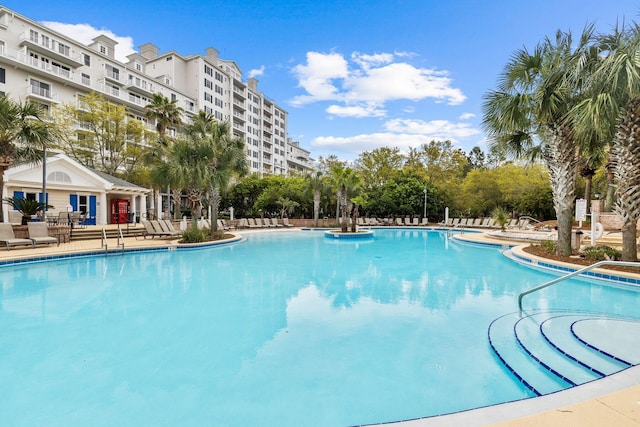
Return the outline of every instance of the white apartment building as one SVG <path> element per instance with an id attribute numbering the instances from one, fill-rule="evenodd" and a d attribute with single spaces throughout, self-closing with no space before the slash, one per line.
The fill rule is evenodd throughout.
<path id="1" fill-rule="evenodd" d="M 183 56 L 173 51 L 159 54 L 156 46 L 148 43 L 140 47 L 140 54 L 144 58 L 147 72 L 154 76 L 168 77 L 176 88 L 196 100 L 199 109 L 214 115 L 219 121 L 228 121 L 234 135 L 245 141 L 246 153 L 251 172 L 267 175 L 287 175 L 286 151 L 287 119 L 287 112 L 257 90 L 258 82 L 255 78 L 250 78 L 246 83 L 241 80 L 242 72 L 235 62 L 218 58 L 218 50 L 211 47 L 205 50 L 205 56 L 197 55 Z"/>
<path id="2" fill-rule="evenodd" d="M 302 175 L 310 173 L 314 170 L 314 160 L 310 156 L 310 152 L 300 147 L 300 143 L 297 141 L 292 141 L 289 137 L 287 140 L 287 153 L 286 157 L 287 161 L 288 176 L 297 175 Z"/>
<path id="3" fill-rule="evenodd" d="M 149 129 L 155 130 L 155 123 L 148 123 L 143 111 L 154 93 L 161 93 L 185 110 L 184 122 L 200 110 L 213 114 L 219 121 L 228 121 L 233 134 L 245 140 L 247 159 L 252 172 L 262 175 L 287 175 L 289 167 L 287 141 L 287 112 L 257 90 L 258 81 L 252 78 L 242 83 L 242 72 L 235 62 L 218 58 L 218 51 L 213 48 L 205 49 L 205 55 L 184 56 L 172 51 L 160 54 L 157 47 L 150 43 L 140 46 L 140 52 L 129 55 L 125 64 L 113 56 L 117 42 L 101 34 L 88 46 L 47 28 L 40 24 L 0 5 L 0 92 L 15 100 L 36 102 L 48 109 L 57 104 L 68 103 L 79 106 L 83 95 L 93 92 L 99 93 L 111 101 L 126 106 L 130 116 L 144 122 Z"/>

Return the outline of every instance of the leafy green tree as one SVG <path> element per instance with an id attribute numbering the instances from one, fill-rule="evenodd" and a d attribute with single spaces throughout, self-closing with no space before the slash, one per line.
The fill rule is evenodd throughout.
<path id="1" fill-rule="evenodd" d="M 121 176 L 127 179 L 134 175 L 136 169 L 141 166 L 149 150 L 147 142 L 151 136 L 141 121 L 128 117 L 126 107 L 112 103 L 102 96 L 95 93 L 91 93 L 82 97 L 80 106 L 65 105 L 55 114 L 62 127 L 61 147 L 68 155 L 87 167 L 94 168 L 114 176 Z M 76 130 L 79 123 L 80 130 Z"/>
<path id="2" fill-rule="evenodd" d="M 361 153 L 355 162 L 354 167 L 358 172 L 362 178 L 363 186 L 365 190 L 380 186 L 387 182 L 397 173 L 402 169 L 405 159 L 398 148 L 393 148 L 384 147 Z"/>
<path id="3" fill-rule="evenodd" d="M 26 160 L 32 162 L 38 162 L 42 160 L 44 150 L 54 143 L 57 133 L 56 127 L 43 119 L 43 113 L 37 104 L 30 102 L 24 104 L 10 100 L 4 96 L 0 96 L 0 194 L 4 189 L 4 172 L 12 166 L 16 160 Z M 0 221 L 4 221 L 4 206 L 0 203 Z"/>

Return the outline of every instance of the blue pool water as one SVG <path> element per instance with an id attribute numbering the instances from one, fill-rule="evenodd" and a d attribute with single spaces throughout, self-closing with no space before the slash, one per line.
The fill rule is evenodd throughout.
<path id="1" fill-rule="evenodd" d="M 96 256 L 0 268 L 0 425 L 23 426 L 145 426 L 247 426 L 342 426 L 393 421 L 440 414 L 529 397 L 533 394 L 515 380 L 490 351 L 486 330 L 493 319 L 516 310 L 517 293 L 552 278 L 549 274 L 523 267 L 505 258 L 497 249 L 473 247 L 450 242 L 440 231 L 377 229 L 374 238 L 366 241 L 339 241 L 325 238 L 322 232 L 284 232 L 251 234 L 246 242 L 209 249 L 132 253 L 121 256 Z M 586 309 L 624 315 L 635 314 L 640 298 L 632 289 L 579 281 L 570 281 L 527 297 L 526 306 L 556 309 Z"/>

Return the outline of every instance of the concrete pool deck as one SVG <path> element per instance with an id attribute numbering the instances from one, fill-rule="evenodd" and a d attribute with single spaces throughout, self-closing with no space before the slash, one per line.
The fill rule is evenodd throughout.
<path id="1" fill-rule="evenodd" d="M 603 379 L 541 397 L 529 399 L 461 412 L 449 415 L 407 421 L 394 424 L 400 426 L 489 426 L 499 427 L 560 426 L 566 427 L 581 426 L 640 426 L 640 366 L 636 366 Z M 0 262 L 15 260 L 104 252 L 101 239 L 77 241 L 33 248 L 29 247 L 15 247 L 10 250 L 0 247 Z M 125 250 L 140 249 L 154 249 L 178 247 L 177 239 L 144 239 L 140 237 L 124 237 Z M 476 243 L 511 246 L 513 241 L 502 241 L 482 233 L 464 233 L 464 240 Z M 276 229 L 234 231 L 230 234 L 242 235 L 261 232 L 277 232 Z M 108 248 L 116 249 L 116 239 L 108 239 Z M 116 228 L 116 226 L 107 226 L 103 228 Z"/>

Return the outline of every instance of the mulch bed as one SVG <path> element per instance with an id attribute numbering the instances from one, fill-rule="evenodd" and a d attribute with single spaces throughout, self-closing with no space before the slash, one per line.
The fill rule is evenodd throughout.
<path id="1" fill-rule="evenodd" d="M 552 260 L 575 264 L 581 266 L 587 266 L 599 262 L 584 258 L 576 258 L 547 253 L 541 246 L 536 245 L 532 245 L 524 248 L 523 251 L 542 258 L 546 258 Z M 640 268 L 636 267 L 614 266 L 604 266 L 603 268 L 631 273 L 640 274 Z"/>

